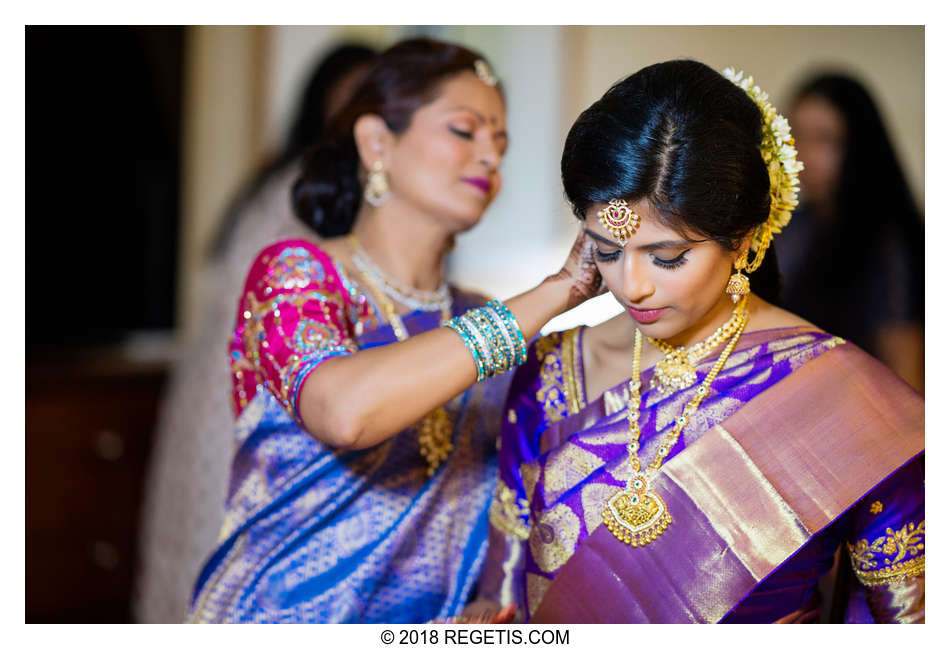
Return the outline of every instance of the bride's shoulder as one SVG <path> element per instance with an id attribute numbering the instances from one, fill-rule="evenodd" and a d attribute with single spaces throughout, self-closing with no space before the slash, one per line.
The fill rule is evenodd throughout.
<path id="1" fill-rule="evenodd" d="M 777 306 L 755 296 L 749 307 L 749 322 L 747 326 L 748 331 L 790 327 L 807 327 L 820 330 L 818 326 L 792 312 Z"/>

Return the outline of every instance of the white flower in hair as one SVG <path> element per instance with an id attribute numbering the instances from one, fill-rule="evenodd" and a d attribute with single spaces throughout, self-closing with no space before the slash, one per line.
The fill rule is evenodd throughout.
<path id="1" fill-rule="evenodd" d="M 726 78 L 735 84 L 739 83 L 743 75 L 741 71 L 737 73 L 735 69 L 731 67 L 727 67 L 722 73 Z"/>
<path id="2" fill-rule="evenodd" d="M 797 160 L 797 152 L 788 122 L 783 116 L 779 114 L 768 100 L 768 94 L 755 84 L 752 77 L 745 77 L 743 72 L 730 67 L 722 72 L 723 76 L 743 90 L 757 105 L 762 115 L 763 125 L 760 152 L 768 170 L 770 182 L 771 207 L 768 221 L 757 228 L 753 236 L 751 248 L 755 253 L 754 259 L 747 267 L 750 272 L 760 265 L 773 236 L 789 223 L 793 209 L 798 205 L 799 173 L 803 168 L 803 164 Z"/>
<path id="3" fill-rule="evenodd" d="M 780 115 L 777 115 L 772 121 L 771 128 L 776 140 L 780 143 L 785 143 L 789 141 L 791 137 L 790 132 L 790 127 L 787 119 Z"/>

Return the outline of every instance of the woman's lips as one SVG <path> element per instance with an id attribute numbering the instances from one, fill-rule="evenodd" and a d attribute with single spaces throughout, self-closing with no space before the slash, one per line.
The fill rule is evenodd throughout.
<path id="1" fill-rule="evenodd" d="M 667 309 L 667 307 L 657 309 L 643 310 L 636 309 L 632 307 L 626 307 L 633 319 L 642 324 L 649 324 L 658 320 Z"/>
<path id="2" fill-rule="evenodd" d="M 474 177 L 472 178 L 464 178 L 464 181 L 470 184 L 480 190 L 484 193 L 488 193 L 491 186 L 490 182 L 486 179 Z"/>

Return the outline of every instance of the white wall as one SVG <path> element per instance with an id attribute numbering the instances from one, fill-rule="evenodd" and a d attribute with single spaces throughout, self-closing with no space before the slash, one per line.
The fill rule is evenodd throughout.
<path id="1" fill-rule="evenodd" d="M 754 76 L 758 85 L 770 94 L 780 112 L 784 112 L 796 85 L 814 71 L 831 68 L 851 73 L 866 83 L 879 106 L 919 203 L 923 208 L 924 154 L 924 28 L 920 26 L 778 26 L 768 27 L 746 26 L 693 26 L 687 27 L 596 27 L 566 28 L 570 39 L 582 42 L 577 48 L 584 55 L 573 58 L 576 64 L 572 72 L 580 84 L 578 92 L 564 98 L 570 103 L 569 112 L 575 115 L 595 100 L 614 82 L 646 65 L 674 58 L 695 58 L 718 70 L 732 66 Z"/>

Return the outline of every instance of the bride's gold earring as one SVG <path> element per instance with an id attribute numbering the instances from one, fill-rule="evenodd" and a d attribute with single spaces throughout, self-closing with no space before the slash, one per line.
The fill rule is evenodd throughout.
<path id="1" fill-rule="evenodd" d="M 391 196 L 391 192 L 386 174 L 383 170 L 382 162 L 377 160 L 373 165 L 367 176 L 366 186 L 364 192 L 364 197 L 366 201 L 375 207 L 383 205 Z"/>
<path id="2" fill-rule="evenodd" d="M 747 254 L 743 254 L 738 257 L 734 263 L 734 268 L 735 272 L 730 276 L 725 292 L 731 296 L 734 303 L 738 301 L 743 295 L 750 293 L 750 285 L 749 278 L 741 272 L 747 267 Z"/>

